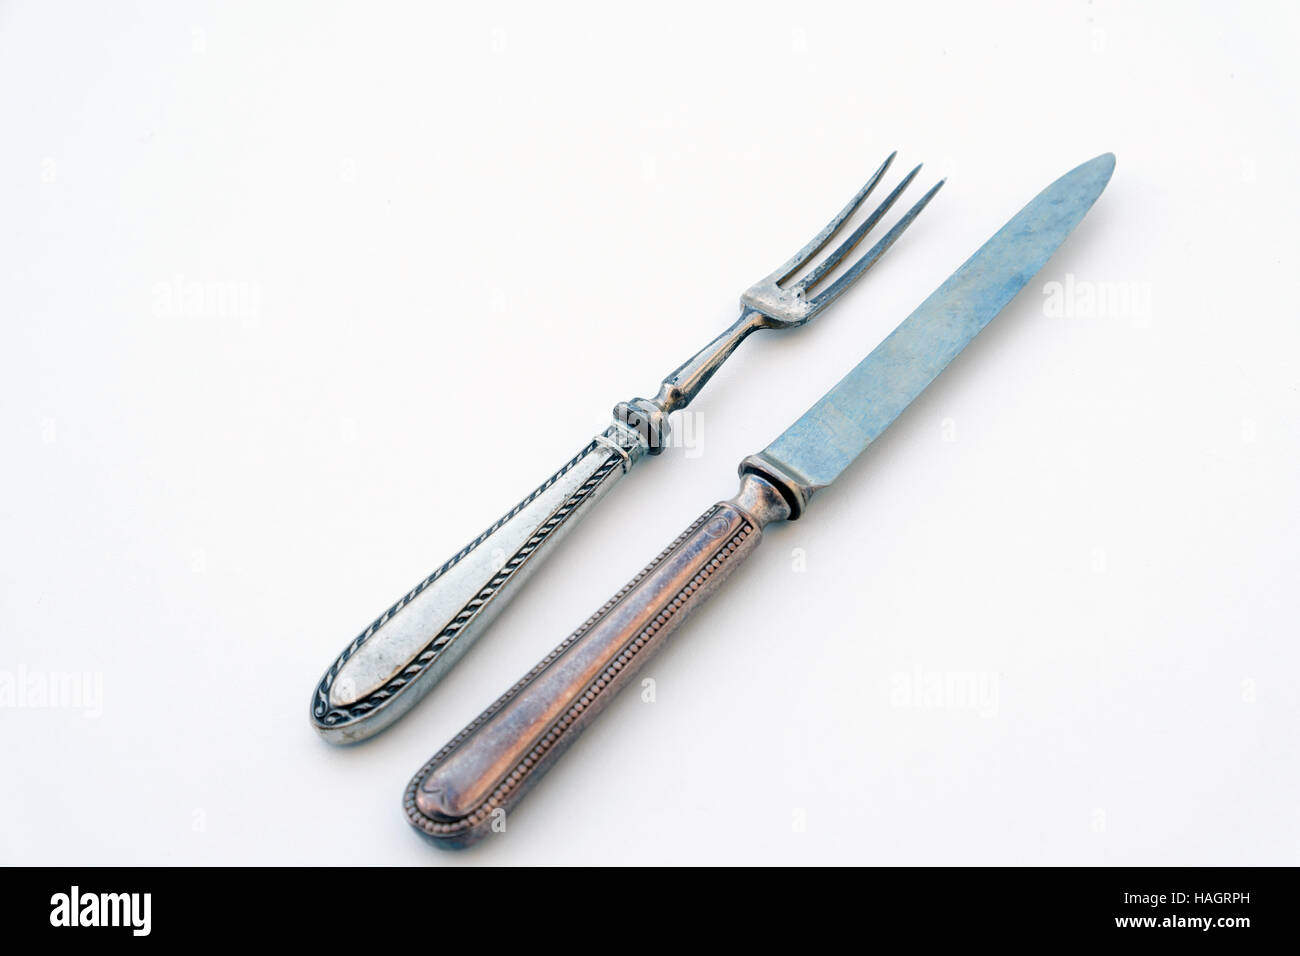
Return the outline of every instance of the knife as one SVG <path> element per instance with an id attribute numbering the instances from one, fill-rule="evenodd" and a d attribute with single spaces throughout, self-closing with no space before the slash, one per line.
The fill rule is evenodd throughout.
<path id="1" fill-rule="evenodd" d="M 1048 186 L 993 236 L 860 363 L 769 446 L 741 462 L 738 494 L 709 508 L 618 593 L 421 768 L 405 789 L 404 809 L 410 824 L 440 847 L 465 847 L 504 827 L 504 817 L 677 628 L 757 547 L 765 525 L 801 518 L 817 491 L 829 485 L 862 454 L 1043 266 L 1087 212 L 1109 182 L 1115 163 L 1109 152 L 1080 165 Z"/>

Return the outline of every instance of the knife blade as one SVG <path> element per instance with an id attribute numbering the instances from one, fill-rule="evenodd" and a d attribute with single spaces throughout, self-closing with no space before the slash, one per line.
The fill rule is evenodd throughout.
<path id="1" fill-rule="evenodd" d="M 410 824 L 440 847 L 463 847 L 504 828 L 505 816 L 676 629 L 755 549 L 767 524 L 801 517 L 816 491 L 830 484 L 879 437 L 1045 264 L 1103 192 L 1114 170 L 1114 155 L 1105 153 L 1073 169 L 1038 194 L 956 271 L 860 363 L 763 451 L 742 461 L 739 493 L 707 510 L 634 579 L 419 770 L 405 789 L 404 808 Z"/>
<path id="2" fill-rule="evenodd" d="M 1091 207 L 1108 182 L 1114 167 L 1114 155 L 1107 153 L 1081 165 L 1042 191 L 938 288 L 872 352 L 762 452 L 748 460 L 753 471 L 771 470 L 793 494 L 796 518 L 814 492 L 834 481 L 919 395 L 1041 268 Z"/>

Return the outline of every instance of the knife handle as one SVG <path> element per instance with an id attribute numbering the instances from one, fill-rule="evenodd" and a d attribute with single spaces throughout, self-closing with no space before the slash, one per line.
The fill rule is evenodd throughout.
<path id="1" fill-rule="evenodd" d="M 311 721 L 320 734 L 331 743 L 351 743 L 366 739 L 394 723 L 429 691 L 486 629 L 562 536 L 646 453 L 657 454 L 664 448 L 667 429 L 663 413 L 642 398 L 616 406 L 614 423 L 525 498 L 388 609 L 348 645 L 331 664 L 312 694 Z"/>
<path id="2" fill-rule="evenodd" d="M 498 828 L 510 810 L 660 647 L 696 606 L 701 605 L 757 546 L 764 525 L 790 516 L 790 506 L 776 487 L 763 476 L 744 474 L 738 495 L 707 510 L 622 590 L 432 758 L 409 782 L 403 803 L 410 824 L 440 847 L 458 848 L 472 844 Z"/>

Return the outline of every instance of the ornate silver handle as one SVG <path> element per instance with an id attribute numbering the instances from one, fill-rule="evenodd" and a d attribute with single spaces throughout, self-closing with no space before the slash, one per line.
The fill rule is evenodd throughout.
<path id="1" fill-rule="evenodd" d="M 419 701 L 480 635 L 567 530 L 645 454 L 661 451 L 666 428 L 659 410 L 640 400 L 618 405 L 615 423 L 514 507 L 388 609 L 348 645 L 325 672 L 312 697 L 311 720 L 322 736 L 333 743 L 350 743 L 368 738 L 391 724 Z"/>
<path id="2" fill-rule="evenodd" d="M 484 837 L 652 656 L 695 607 L 702 603 L 758 544 L 764 525 L 791 516 L 790 506 L 771 481 L 754 474 L 744 474 L 739 494 L 710 508 L 620 592 L 429 761 L 409 782 L 403 803 L 410 823 L 439 846 L 464 847 Z"/>
<path id="3" fill-rule="evenodd" d="M 316 686 L 311 705 L 312 724 L 331 743 L 352 743 L 371 737 L 397 720 L 428 692 L 480 636 L 563 535 L 627 471 L 646 454 L 657 455 L 666 447 L 669 414 L 686 406 L 746 337 L 770 323 L 764 314 L 745 308 L 737 321 L 663 380 L 655 399 L 636 398 L 615 406 L 613 424 L 538 488 L 381 615 L 341 652 Z"/>

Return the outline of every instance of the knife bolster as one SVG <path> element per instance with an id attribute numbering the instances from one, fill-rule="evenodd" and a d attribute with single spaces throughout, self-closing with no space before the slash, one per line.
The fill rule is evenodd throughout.
<path id="1" fill-rule="evenodd" d="M 741 463 L 738 470 L 743 479 L 747 476 L 754 476 L 761 479 L 780 494 L 788 507 L 788 516 L 783 516 L 787 520 L 797 520 L 806 509 L 811 493 L 807 484 L 799 479 L 789 467 L 761 452 L 745 458 Z"/>

